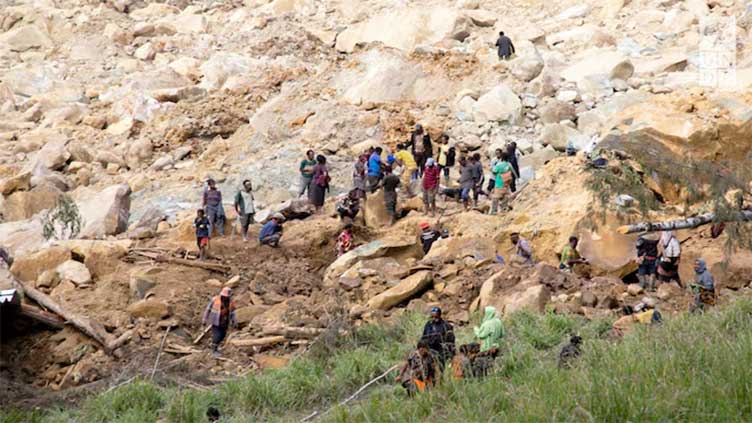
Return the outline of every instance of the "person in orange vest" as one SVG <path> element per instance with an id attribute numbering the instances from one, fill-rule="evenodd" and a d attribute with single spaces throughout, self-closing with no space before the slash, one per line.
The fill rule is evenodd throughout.
<path id="1" fill-rule="evenodd" d="M 408 395 L 412 396 L 414 394 L 434 387 L 440 375 L 435 356 L 430 350 L 427 340 L 421 339 L 418 344 L 416 349 L 410 353 L 398 376 L 398 380 L 407 391 Z"/>
<path id="2" fill-rule="evenodd" d="M 237 322 L 235 312 L 235 306 L 232 300 L 232 290 L 228 287 L 224 287 L 219 296 L 214 296 L 205 310 L 203 317 L 203 321 L 205 325 L 210 324 L 212 331 L 212 354 L 217 358 L 220 354 L 220 350 L 219 346 L 226 336 L 230 326 L 237 327 Z"/>

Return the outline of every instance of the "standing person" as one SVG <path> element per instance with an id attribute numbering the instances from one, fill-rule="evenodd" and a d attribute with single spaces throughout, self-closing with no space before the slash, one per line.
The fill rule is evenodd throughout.
<path id="1" fill-rule="evenodd" d="M 313 167 L 317 164 L 314 158 L 315 154 L 313 150 L 308 150 L 304 158 L 301 162 L 299 166 L 300 178 L 300 189 L 299 187 L 298 197 L 302 196 L 307 190 L 310 196 L 311 183 L 313 176 Z"/>
<path id="2" fill-rule="evenodd" d="M 504 328 L 502 322 L 497 316 L 497 312 L 494 306 L 485 306 L 484 315 L 480 327 L 474 327 L 474 333 L 481 343 L 481 352 L 501 348 L 501 340 L 504 335 Z"/>
<path id="3" fill-rule="evenodd" d="M 578 238 L 575 236 L 571 236 L 568 243 L 562 250 L 561 255 L 561 259 L 559 267 L 562 271 L 563 270 L 570 272 L 573 270 L 573 266 L 577 264 L 586 264 L 587 260 L 581 257 L 577 249 L 578 242 Z"/>
<path id="4" fill-rule="evenodd" d="M 533 252 L 532 248 L 529 243 L 525 238 L 520 237 L 519 233 L 515 232 L 510 235 L 510 239 L 512 243 L 515 247 L 515 252 L 518 257 L 521 257 L 526 265 L 531 266 L 533 265 Z"/>
<path id="5" fill-rule="evenodd" d="M 253 221 L 255 213 L 253 190 L 252 184 L 250 180 L 244 180 L 242 189 L 239 190 L 234 199 L 234 207 L 240 219 L 241 227 L 241 233 L 244 241 L 248 241 L 247 233 L 250 225 Z"/>
<path id="6" fill-rule="evenodd" d="M 206 308 L 202 320 L 205 325 L 210 324 L 212 332 L 212 352 L 214 357 L 218 357 L 220 353 L 219 346 L 226 336 L 230 326 L 237 327 L 237 322 L 235 312 L 235 306 L 232 300 L 232 290 L 228 287 L 224 287 L 219 296 L 213 297 Z"/>
<path id="7" fill-rule="evenodd" d="M 396 222 L 397 206 L 397 194 L 396 190 L 400 183 L 400 178 L 392 173 L 391 167 L 387 166 L 385 169 L 385 176 L 383 182 L 385 207 L 390 219 L 390 225 L 392 225 Z"/>
<path id="8" fill-rule="evenodd" d="M 358 199 L 366 197 L 365 196 L 367 181 L 367 165 L 369 156 L 366 154 L 362 154 L 355 163 L 353 173 L 353 189 L 355 192 Z"/>
<path id="9" fill-rule="evenodd" d="M 203 194 L 202 204 L 211 225 L 209 229 L 210 236 L 212 236 L 216 225 L 218 235 L 223 237 L 224 231 L 225 215 L 222 200 L 222 193 L 217 189 L 215 179 L 209 178 L 207 182 L 208 187 Z"/>
<path id="10" fill-rule="evenodd" d="M 451 165 L 449 163 L 449 156 L 451 148 L 449 144 L 449 136 L 445 133 L 440 136 L 439 142 L 439 146 L 437 156 L 437 160 L 439 167 L 444 173 L 445 179 L 449 179 L 449 173 L 450 167 L 453 163 L 453 159 Z"/>
<path id="11" fill-rule="evenodd" d="M 382 151 L 382 147 L 376 147 L 369 157 L 368 162 L 367 178 L 368 182 L 368 187 L 371 193 L 374 193 L 378 187 L 381 180 L 383 174 L 382 171 L 383 166 L 381 158 Z"/>
<path id="12" fill-rule="evenodd" d="M 351 223 L 347 223 L 340 234 L 337 239 L 336 248 L 338 258 L 353 249 L 353 238 L 352 227 L 353 227 Z"/>
<path id="13" fill-rule="evenodd" d="M 419 170 L 420 176 L 422 176 L 422 169 L 424 168 L 425 162 L 428 157 L 432 157 L 433 153 L 432 145 L 429 134 L 423 129 L 422 125 L 416 123 L 415 130 L 412 132 L 409 143 L 413 156 Z"/>
<path id="14" fill-rule="evenodd" d="M 520 172 L 518 158 L 517 145 L 514 141 L 507 145 L 507 150 L 508 160 L 512 167 L 513 175 L 509 188 L 512 193 L 516 192 L 517 188 L 516 184 L 520 176 Z"/>
<path id="15" fill-rule="evenodd" d="M 515 53 L 515 49 L 513 44 L 510 38 L 505 35 L 503 31 L 499 31 L 499 37 L 496 42 L 495 45 L 497 48 L 498 55 L 500 60 L 508 60 L 512 57 L 510 56 Z"/>
<path id="16" fill-rule="evenodd" d="M 681 245 L 671 231 L 663 231 L 659 242 L 660 256 L 659 264 L 657 269 L 658 279 L 662 282 L 670 282 L 675 280 L 681 287 L 682 285 L 678 271 L 681 254 Z"/>
<path id="17" fill-rule="evenodd" d="M 197 209 L 197 216 L 194 220 L 194 225 L 196 233 L 197 244 L 199 252 L 199 260 L 205 260 L 207 257 L 207 252 L 210 236 L 210 229 L 211 225 L 209 220 L 205 217 L 205 213 L 203 209 Z"/>
<path id="18" fill-rule="evenodd" d="M 319 213 L 324 205 L 326 192 L 329 191 L 329 186 L 330 178 L 327 166 L 326 165 L 326 158 L 322 155 L 318 155 L 316 158 L 317 163 L 313 169 L 313 178 L 311 183 L 310 194 L 311 203 L 314 205 L 316 213 Z"/>
<path id="19" fill-rule="evenodd" d="M 277 248 L 281 239 L 283 228 L 281 222 L 285 219 L 279 214 L 275 214 L 268 222 L 263 225 L 259 235 L 259 241 L 260 245 L 269 245 L 274 248 Z"/>
<path id="20" fill-rule="evenodd" d="M 501 150 L 497 150 L 497 160 L 495 161 L 491 170 L 494 177 L 494 187 L 492 195 L 492 203 L 491 214 L 496 214 L 499 208 L 499 204 L 503 201 L 503 208 L 506 209 L 507 205 L 505 199 L 509 194 L 508 185 L 512 178 L 512 168 L 508 160 L 507 154 Z"/>
<path id="21" fill-rule="evenodd" d="M 474 167 L 464 156 L 460 158 L 460 176 L 459 181 L 461 192 L 461 197 L 465 210 L 469 210 L 470 202 L 470 194 L 475 185 L 475 177 L 474 179 L 475 169 Z"/>
<path id="22" fill-rule="evenodd" d="M 420 172 L 419 172 L 416 161 L 410 151 L 406 150 L 404 144 L 397 144 L 397 151 L 395 155 L 396 160 L 405 168 L 401 176 L 402 184 L 405 185 L 408 197 L 413 197 L 416 195 L 412 192 L 411 185 L 411 181 L 417 179 Z"/>
<path id="23" fill-rule="evenodd" d="M 692 288 L 695 294 L 694 304 L 691 311 L 704 311 L 706 307 L 715 305 L 715 300 L 714 277 L 707 268 L 706 261 L 703 259 L 699 258 L 694 261 L 693 267 L 695 272 L 695 284 L 693 284 Z"/>
<path id="24" fill-rule="evenodd" d="M 432 157 L 426 160 L 426 166 L 423 172 L 422 189 L 423 187 L 423 200 L 426 213 L 433 217 L 436 212 L 436 198 L 439 188 L 440 170 Z"/>
<path id="25" fill-rule="evenodd" d="M 431 319 L 425 324 L 421 340 L 425 340 L 432 351 L 439 361 L 440 369 L 443 370 L 447 360 L 451 360 L 455 352 L 455 337 L 452 325 L 442 318 L 442 310 L 438 307 L 432 307 L 430 315 Z"/>
<path id="26" fill-rule="evenodd" d="M 658 240 L 653 241 L 648 239 L 641 235 L 636 242 L 638 270 L 638 275 L 639 285 L 644 289 L 650 291 L 656 291 L 656 278 L 658 250 Z"/>
<path id="27" fill-rule="evenodd" d="M 474 206 L 477 207 L 479 197 L 483 192 L 484 175 L 483 168 L 481 161 L 481 157 L 479 153 L 475 153 L 471 158 L 471 164 L 473 168 L 473 176 L 474 180 L 473 193 L 473 198 Z"/>

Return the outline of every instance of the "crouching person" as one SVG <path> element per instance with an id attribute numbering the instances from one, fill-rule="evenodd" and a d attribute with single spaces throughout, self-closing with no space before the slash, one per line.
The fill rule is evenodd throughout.
<path id="1" fill-rule="evenodd" d="M 259 234 L 259 241 L 261 245 L 269 245 L 274 248 L 278 247 L 281 239 L 283 229 L 282 222 L 285 219 L 279 214 L 275 214 L 262 228 Z"/>
<path id="2" fill-rule="evenodd" d="M 439 377 L 439 371 L 437 365 L 437 361 L 432 353 L 426 340 L 422 339 L 418 342 L 416 350 L 411 352 L 408 356 L 406 362 L 403 366 L 398 377 L 398 380 L 410 396 L 417 392 L 421 392 L 434 387 Z"/>
<path id="3" fill-rule="evenodd" d="M 206 309 L 204 313 L 203 320 L 204 324 L 210 324 L 212 332 L 212 342 L 211 344 L 213 356 L 217 357 L 221 354 L 219 346 L 225 338 L 230 326 L 237 327 L 237 323 L 235 313 L 235 306 L 232 300 L 232 290 L 228 287 L 224 287 L 219 296 L 213 297 Z"/>

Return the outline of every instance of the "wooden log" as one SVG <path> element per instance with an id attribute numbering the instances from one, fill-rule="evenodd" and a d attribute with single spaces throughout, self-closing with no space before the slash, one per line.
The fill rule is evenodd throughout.
<path id="1" fill-rule="evenodd" d="M 50 313 L 28 304 L 21 304 L 20 314 L 25 317 L 35 320 L 54 328 L 59 329 L 64 328 L 65 321 L 56 314 Z"/>
<path id="2" fill-rule="evenodd" d="M 276 335 L 283 336 L 290 339 L 313 339 L 319 336 L 328 330 L 325 328 L 313 328 L 297 327 L 285 326 L 283 327 L 269 327 L 262 330 L 262 335 Z M 347 336 L 347 331 L 341 330 L 338 333 L 343 336 Z"/>
<path id="3" fill-rule="evenodd" d="M 97 324 L 87 318 L 65 310 L 48 296 L 40 291 L 26 284 L 19 282 L 23 288 L 26 296 L 61 317 L 74 326 L 99 343 L 105 348 L 106 352 L 111 353 L 109 346 L 110 342 L 110 337 L 104 330 L 99 328 Z"/>
<path id="4" fill-rule="evenodd" d="M 211 330 L 211 325 L 208 325 L 203 331 L 193 342 L 194 345 L 199 343 L 204 336 Z"/>
<path id="5" fill-rule="evenodd" d="M 642 232 L 666 231 L 693 228 L 711 223 L 715 220 L 715 213 L 706 213 L 698 216 L 688 218 L 662 222 L 645 222 L 621 226 L 616 230 L 622 234 L 628 234 Z M 733 214 L 723 221 L 752 221 L 752 210 L 743 210 Z"/>
<path id="6" fill-rule="evenodd" d="M 113 340 L 108 344 L 107 349 L 110 351 L 114 351 L 126 343 L 132 338 L 135 333 L 135 329 L 132 329 L 125 332 L 119 337 Z"/>
<path id="7" fill-rule="evenodd" d="M 182 265 L 184 266 L 200 268 L 207 270 L 225 274 L 231 271 L 231 267 L 220 264 L 205 262 L 206 261 L 191 260 L 173 257 L 163 254 L 137 250 L 130 250 L 131 253 L 146 257 L 158 262 L 163 262 Z"/>
<path id="8" fill-rule="evenodd" d="M 271 336 L 267 337 L 255 339 L 234 339 L 230 341 L 230 344 L 240 347 L 267 346 L 279 343 L 287 342 L 287 338 L 283 336 Z"/>

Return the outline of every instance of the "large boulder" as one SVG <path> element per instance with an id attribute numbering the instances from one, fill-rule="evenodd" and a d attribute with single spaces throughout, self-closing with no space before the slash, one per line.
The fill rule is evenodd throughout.
<path id="1" fill-rule="evenodd" d="M 127 311 L 131 316 L 133 318 L 141 318 L 157 320 L 170 316 L 171 312 L 169 305 L 157 299 L 149 298 L 150 299 L 141 300 L 131 304 L 127 307 Z"/>
<path id="2" fill-rule="evenodd" d="M 394 306 L 412 298 L 412 297 L 426 289 L 433 281 L 432 273 L 429 271 L 420 271 L 402 280 L 395 286 L 379 294 L 368 301 L 368 307 L 372 309 L 387 310 Z"/>
<path id="3" fill-rule="evenodd" d="M 100 238 L 121 233 L 126 230 L 130 214 L 130 200 L 131 188 L 126 184 L 109 186 L 100 192 L 90 191 L 79 195 L 77 202 L 83 221 L 83 227 L 79 236 L 85 238 Z"/>
<path id="4" fill-rule="evenodd" d="M 503 122 L 511 124 L 519 124 L 522 119 L 522 104 L 520 98 L 508 85 L 501 83 L 488 92 L 481 96 L 473 106 L 473 119 L 479 123 L 485 123 L 490 121 L 497 122 Z"/>
<path id="5" fill-rule="evenodd" d="M 614 79 L 620 79 L 625 81 L 631 77 L 634 73 L 634 65 L 620 52 L 607 49 L 591 49 L 584 52 L 580 55 L 572 60 L 573 64 L 570 65 L 561 72 L 561 75 L 565 80 L 577 83 L 578 87 L 582 91 L 592 91 L 593 86 L 598 83 L 605 84 Z"/>
<path id="6" fill-rule="evenodd" d="M 324 280 L 326 284 L 332 285 L 337 278 L 359 261 L 383 256 L 391 250 L 396 250 L 409 248 L 415 245 L 417 241 L 414 237 L 391 237 L 389 238 L 379 239 L 360 246 L 337 258 L 326 270 Z"/>
<path id="7" fill-rule="evenodd" d="M 200 72 L 204 75 L 199 86 L 207 90 L 218 90 L 223 88 L 229 77 L 240 74 L 247 74 L 255 67 L 260 67 L 260 61 L 236 53 L 222 52 L 218 52 L 211 56 L 212 57 L 200 66 Z"/>
<path id="8" fill-rule="evenodd" d="M 36 219 L 22 221 L 10 222 L 0 224 L 0 239 L 2 243 L 2 247 L 10 251 L 12 255 L 16 256 L 33 252 L 38 250 L 45 244 L 46 240 L 44 240 L 41 220 Z"/>
<path id="9" fill-rule="evenodd" d="M 241 327 L 251 323 L 254 318 L 261 315 L 267 311 L 270 307 L 265 305 L 250 305 L 241 307 L 236 310 L 236 318 L 237 322 Z"/>
<path id="10" fill-rule="evenodd" d="M 336 41 L 336 50 L 343 52 L 352 52 L 359 43 L 381 42 L 385 45 L 406 51 L 411 51 L 419 45 L 432 45 L 444 40 L 451 39 L 462 41 L 470 34 L 469 30 L 473 27 L 472 20 L 457 10 L 445 7 L 410 7 L 399 9 L 392 9 L 371 17 L 365 21 L 351 26 L 339 34 Z M 386 32 L 383 28 L 390 28 Z"/>
<path id="11" fill-rule="evenodd" d="M 56 269 L 57 274 L 62 281 L 68 280 L 78 286 L 89 284 L 92 280 L 91 273 L 84 263 L 73 260 L 67 260 L 59 265 Z"/>
<path id="12" fill-rule="evenodd" d="M 575 121 L 577 118 L 576 110 L 572 103 L 558 100 L 553 100 L 548 102 L 539 108 L 540 116 L 540 120 L 545 124 L 557 124 L 564 120 L 568 120 Z"/>
<path id="13" fill-rule="evenodd" d="M 55 187 L 46 186 L 41 189 L 36 188 L 32 191 L 21 191 L 15 192 L 6 198 L 2 206 L 2 212 L 3 216 L 6 221 L 15 221 L 28 219 L 41 211 L 53 208 L 56 204 L 61 192 Z"/>
<path id="14" fill-rule="evenodd" d="M 523 40 L 517 43 L 515 57 L 510 64 L 512 75 L 521 81 L 526 82 L 532 81 L 540 74 L 544 67 L 544 60 L 533 43 L 527 40 Z"/>
<path id="15" fill-rule="evenodd" d="M 72 240 L 57 241 L 55 245 L 61 246 L 71 250 L 74 255 L 83 259 L 83 262 L 94 277 L 99 277 L 114 272 L 119 264 L 119 260 L 126 255 L 133 242 L 130 240 L 90 240 L 76 239 Z"/>
<path id="16" fill-rule="evenodd" d="M 35 169 L 39 167 L 50 170 L 57 170 L 62 168 L 70 158 L 71 156 L 66 148 L 67 140 L 68 139 L 60 138 L 46 140 L 44 145 L 36 154 L 32 162 L 31 169 Z"/>
<path id="17" fill-rule="evenodd" d="M 22 172 L 12 176 L 0 179 L 0 195 L 7 196 L 11 194 L 16 191 L 22 190 L 26 190 L 30 189 L 30 184 L 32 175 L 31 172 Z"/>
<path id="18" fill-rule="evenodd" d="M 67 248 L 59 246 L 53 246 L 53 247 L 41 250 L 31 254 L 18 255 L 14 256 L 14 260 L 11 271 L 15 277 L 22 281 L 28 282 L 35 281 L 44 271 L 56 269 L 61 264 L 71 259 L 71 251 Z"/>
<path id="19" fill-rule="evenodd" d="M 563 124 L 553 123 L 544 125 L 539 141 L 545 146 L 549 145 L 557 151 L 563 152 L 570 143 L 578 150 L 585 148 L 590 141 L 589 137 L 582 134 L 575 129 Z"/>
<path id="20" fill-rule="evenodd" d="M 48 35 L 43 32 L 40 28 L 35 25 L 27 25 L 25 26 L 20 26 L 0 35 L 0 48 L 4 47 L 8 47 L 11 51 L 22 52 L 33 49 L 48 48 L 54 46 Z"/>

